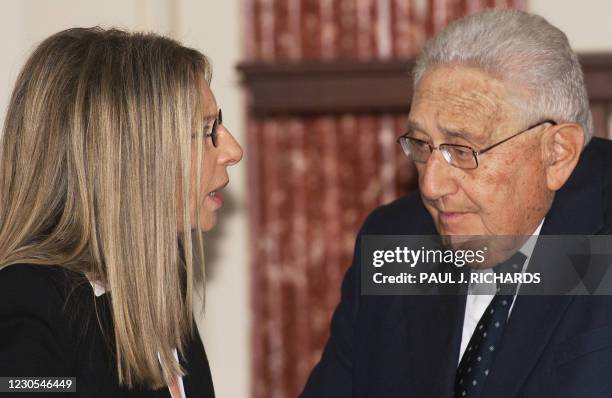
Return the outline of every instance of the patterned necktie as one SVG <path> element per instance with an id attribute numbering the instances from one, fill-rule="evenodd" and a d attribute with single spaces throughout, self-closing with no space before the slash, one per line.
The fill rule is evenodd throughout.
<path id="1" fill-rule="evenodd" d="M 516 289 L 516 285 L 512 284 L 507 288 L 499 290 L 483 314 L 474 331 L 457 369 L 455 381 L 454 397 L 461 398 L 477 398 L 481 397 L 484 384 L 491 371 L 491 367 L 504 331 L 509 312 Z M 518 251 L 508 260 L 496 267 L 495 273 L 512 273 L 521 272 L 526 256 Z"/>

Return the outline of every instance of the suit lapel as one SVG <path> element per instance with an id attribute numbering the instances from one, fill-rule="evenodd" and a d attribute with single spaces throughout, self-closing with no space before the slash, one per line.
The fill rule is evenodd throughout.
<path id="1" fill-rule="evenodd" d="M 465 306 L 465 295 L 449 295 L 447 296 L 427 296 L 405 297 L 407 303 L 405 307 L 407 321 L 411 326 L 407 326 L 408 341 L 420 343 L 409 345 L 411 352 L 407 352 L 407 358 L 413 358 L 420 363 L 411 368 L 412 378 L 418 383 L 411 390 L 417 393 L 413 396 L 426 397 L 448 397 L 452 396 L 454 381 L 460 346 Z"/>
<path id="2" fill-rule="evenodd" d="M 406 364 L 398 373 L 405 375 L 402 379 L 402 388 L 390 390 L 387 395 L 381 393 L 382 385 L 376 392 L 377 396 L 404 396 L 448 398 L 452 396 L 456 369 L 461 340 L 466 298 L 462 295 L 446 292 L 448 294 L 439 294 L 397 297 L 404 314 L 404 320 L 396 325 L 399 330 L 397 336 L 401 341 L 398 347 L 401 352 L 393 354 L 398 356 L 397 361 L 387 361 L 393 364 Z M 402 234 L 431 235 L 438 235 L 430 215 L 418 200 L 419 210 L 414 218 L 402 223 L 398 228 L 390 228 L 388 234 L 397 234 L 399 230 Z"/>
<path id="3" fill-rule="evenodd" d="M 495 366 L 488 379 L 482 395 L 501 398 L 506 397 L 514 397 L 523 384 L 537 362 L 568 306 L 574 298 L 573 296 L 517 296 L 510 318 L 503 337 L 503 342 L 495 360 Z"/>

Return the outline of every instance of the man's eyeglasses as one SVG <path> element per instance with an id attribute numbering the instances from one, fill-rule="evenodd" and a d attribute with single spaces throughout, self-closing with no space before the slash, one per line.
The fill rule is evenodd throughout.
<path id="1" fill-rule="evenodd" d="M 218 111 L 217 117 L 215 119 L 211 130 L 210 133 L 205 134 L 205 138 L 211 137 L 210 138 L 212 139 L 212 143 L 214 147 L 217 147 L 218 141 L 218 127 L 223 124 L 222 123 L 222 112 L 220 108 Z"/>
<path id="2" fill-rule="evenodd" d="M 517 136 L 533 129 L 541 125 L 548 123 L 552 125 L 558 124 L 552 120 L 544 120 L 533 125 L 490 146 L 478 151 L 469 146 L 463 145 L 442 143 L 437 147 L 432 146 L 429 142 L 412 137 L 407 133 L 399 137 L 397 141 L 401 146 L 406 156 L 412 158 L 414 162 L 421 163 L 427 162 L 434 149 L 438 149 L 449 164 L 460 169 L 474 169 L 478 167 L 478 156 L 508 141 Z"/>

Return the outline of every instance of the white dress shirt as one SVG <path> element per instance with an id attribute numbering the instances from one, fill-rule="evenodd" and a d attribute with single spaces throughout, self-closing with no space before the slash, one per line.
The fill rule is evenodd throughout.
<path id="1" fill-rule="evenodd" d="M 484 312 L 491 302 L 495 294 L 496 288 L 496 283 L 490 284 L 480 284 L 477 286 L 469 285 L 464 318 L 462 336 L 460 349 L 459 364 L 475 329 Z M 542 227 L 544 220 L 542 220 L 536 229 L 532 234 L 533 238 L 529 238 L 519 250 L 523 254 L 527 257 L 523 266 L 522 273 L 526 270 L 538 236 Z M 516 297 L 515 293 L 508 316 L 510 316 Z M 485 273 L 490 273 L 494 272 L 491 268 L 479 271 Z M 517 289 L 520 289 L 520 282 Z"/>
<path id="2" fill-rule="evenodd" d="M 98 297 L 106 293 L 106 289 L 102 285 L 97 282 L 90 281 L 90 285 L 91 284 L 94 291 L 95 296 Z M 186 398 L 186 394 L 184 388 L 182 377 L 178 376 L 178 386 L 180 395 L 179 397 L 171 397 L 174 398 Z M 177 362 L 179 362 L 178 357 L 177 350 L 175 349 L 172 351 Z M 161 358 L 158 352 L 158 357 L 161 364 Z M 171 396 L 172 396 L 172 391 L 168 385 Z"/>

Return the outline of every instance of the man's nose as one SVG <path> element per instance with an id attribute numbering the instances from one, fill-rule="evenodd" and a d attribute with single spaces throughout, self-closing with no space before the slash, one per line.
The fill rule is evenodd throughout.
<path id="1" fill-rule="evenodd" d="M 243 156 L 243 152 L 242 148 L 238 142 L 229 131 L 228 129 L 224 128 L 223 134 L 219 134 L 220 142 L 220 154 L 218 158 L 219 163 L 226 166 L 231 166 L 237 164 L 241 160 Z"/>
<path id="2" fill-rule="evenodd" d="M 434 201 L 439 199 L 447 195 L 454 194 L 457 190 L 457 184 L 454 175 L 455 169 L 444 158 L 442 154 L 439 150 L 434 150 L 427 161 L 418 168 L 419 176 L 419 188 L 423 196 L 429 200 Z"/>

